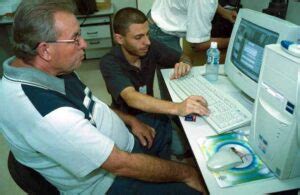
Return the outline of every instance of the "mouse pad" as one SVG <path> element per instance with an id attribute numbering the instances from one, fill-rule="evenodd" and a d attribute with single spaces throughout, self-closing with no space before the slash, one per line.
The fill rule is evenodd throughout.
<path id="1" fill-rule="evenodd" d="M 243 159 L 243 164 L 240 165 L 234 168 L 223 171 L 216 172 L 212 172 L 217 181 L 218 185 L 223 188 L 224 187 L 228 187 L 239 184 L 252 181 L 274 177 L 273 173 L 269 170 L 259 158 L 256 154 L 254 154 L 247 140 L 246 136 L 235 133 L 228 133 L 230 134 L 225 134 L 213 136 L 210 136 L 205 139 L 202 138 L 198 140 L 202 152 L 206 160 L 215 153 L 221 149 L 229 147 L 234 147 L 237 152 Z"/>

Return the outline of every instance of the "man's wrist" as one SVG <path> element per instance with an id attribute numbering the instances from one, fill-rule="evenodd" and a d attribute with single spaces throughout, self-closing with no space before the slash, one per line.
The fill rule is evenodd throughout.
<path id="1" fill-rule="evenodd" d="M 135 125 L 134 124 L 137 122 L 137 118 L 136 118 L 132 116 L 128 116 L 127 119 L 127 125 L 131 127 Z"/>
<path id="2" fill-rule="evenodd" d="M 179 61 L 186 64 L 191 65 L 192 65 L 192 61 L 188 56 L 185 55 L 181 56 L 181 57 Z"/>
<path id="3" fill-rule="evenodd" d="M 192 65 L 192 64 L 191 60 L 181 60 L 180 62 L 190 65 Z"/>
<path id="4" fill-rule="evenodd" d="M 178 116 L 180 116 L 180 103 L 172 102 L 173 106 L 171 111 L 170 114 Z"/>
<path id="5" fill-rule="evenodd" d="M 186 165 L 185 167 L 186 171 L 185 169 L 185 174 L 183 176 L 183 182 L 186 183 L 187 183 L 194 178 L 198 176 L 197 173 L 196 169 L 190 166 Z"/>

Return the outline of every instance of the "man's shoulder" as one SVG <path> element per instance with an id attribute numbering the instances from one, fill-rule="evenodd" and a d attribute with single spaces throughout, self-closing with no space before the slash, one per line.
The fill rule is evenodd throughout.
<path id="1" fill-rule="evenodd" d="M 42 116 L 44 116 L 56 109 L 62 107 L 74 107 L 70 102 L 66 100 L 65 96 L 56 91 L 51 90 L 25 84 L 22 84 L 22 89 L 27 97 L 31 103 Z"/>
<path id="2" fill-rule="evenodd" d="M 121 54 L 121 52 L 122 52 L 119 46 L 113 46 L 115 47 L 111 48 L 111 50 L 102 57 L 101 56 L 100 65 L 108 62 L 114 62 L 118 60 L 121 60 L 122 55 Z"/>

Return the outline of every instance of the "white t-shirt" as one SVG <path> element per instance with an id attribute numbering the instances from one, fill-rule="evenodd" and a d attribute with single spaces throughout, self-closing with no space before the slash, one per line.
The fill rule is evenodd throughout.
<path id="1" fill-rule="evenodd" d="M 195 43 L 199 43 L 207 41 L 210 39 L 210 34 L 212 26 L 211 22 L 215 14 L 218 4 L 217 0 L 156 0 L 153 5 L 151 11 L 151 16 L 154 21 L 158 27 L 160 27 L 162 31 L 169 34 L 174 35 L 181 37 L 185 36 L 188 42 Z"/>

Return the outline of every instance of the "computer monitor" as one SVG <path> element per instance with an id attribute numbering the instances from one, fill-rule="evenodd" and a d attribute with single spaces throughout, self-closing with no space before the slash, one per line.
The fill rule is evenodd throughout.
<path id="1" fill-rule="evenodd" d="M 282 40 L 286 40 L 297 41 L 300 37 L 300 27 L 297 25 L 270 15 L 248 9 L 240 9 L 231 36 L 226 56 L 225 67 L 225 72 L 230 80 L 242 91 L 253 100 L 256 97 L 258 84 L 258 80 L 265 46 L 269 44 L 278 43 Z"/>

